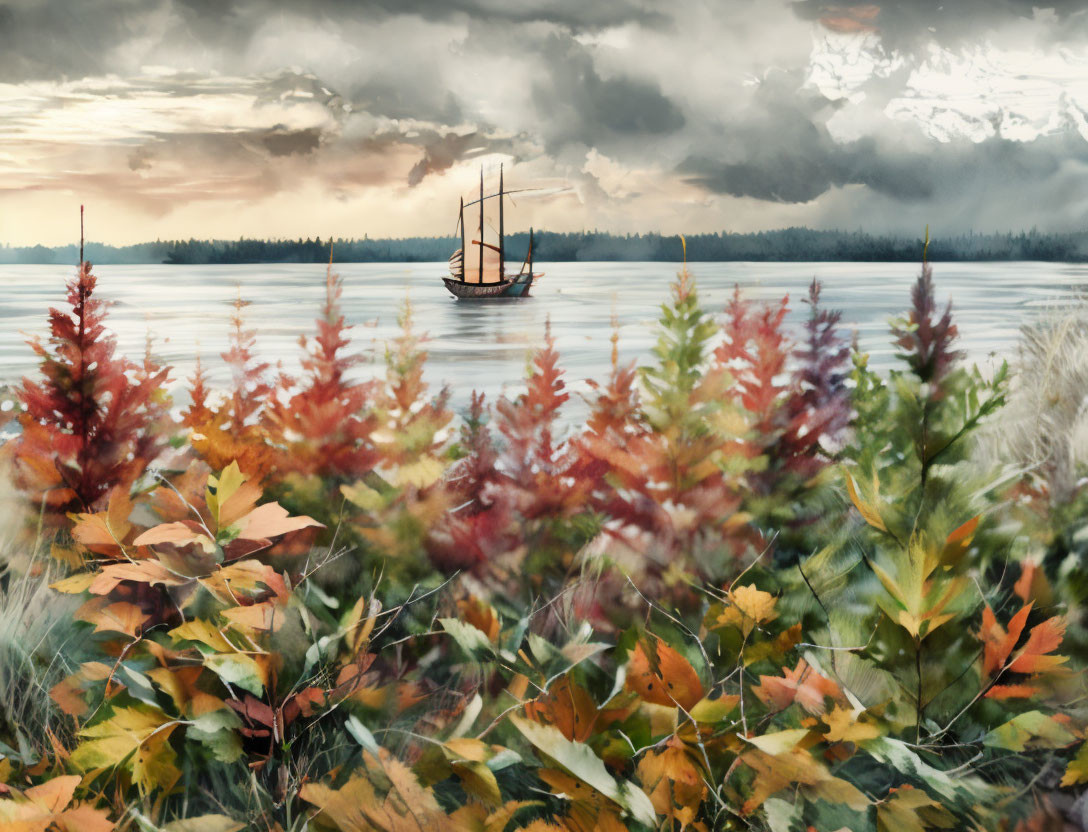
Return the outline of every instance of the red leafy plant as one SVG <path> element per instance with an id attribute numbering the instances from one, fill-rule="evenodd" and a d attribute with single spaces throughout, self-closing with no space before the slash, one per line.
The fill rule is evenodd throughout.
<path id="1" fill-rule="evenodd" d="M 41 380 L 25 379 L 17 394 L 23 409 L 18 418 L 21 432 L 4 450 L 12 457 L 18 483 L 34 500 L 44 502 L 56 511 L 96 509 L 113 486 L 134 483 L 164 447 L 164 438 L 151 430 L 162 416 L 161 398 L 169 371 L 149 359 L 141 366 L 115 354 L 116 339 L 105 327 L 107 304 L 95 296 L 96 282 L 90 262 L 82 261 L 76 277 L 67 284 L 69 310 L 50 309 L 48 341 L 32 340 L 30 344 L 40 359 Z M 54 523 L 63 514 L 54 513 Z"/>

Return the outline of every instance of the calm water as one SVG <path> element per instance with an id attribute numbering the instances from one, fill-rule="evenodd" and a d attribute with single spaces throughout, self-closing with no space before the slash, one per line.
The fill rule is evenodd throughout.
<path id="1" fill-rule="evenodd" d="M 528 349 L 541 342 L 549 317 L 569 384 L 575 392 L 586 391 L 585 378 L 604 378 L 609 366 L 612 312 L 619 318 L 621 358 L 646 360 L 653 341 L 654 323 L 677 267 L 664 263 L 541 263 L 544 273 L 531 300 L 456 302 L 439 283 L 446 264 L 339 264 L 344 280 L 344 311 L 358 347 L 373 356 L 361 372 L 379 374 L 382 345 L 397 333 L 396 314 L 409 297 L 418 328 L 429 334 L 427 378 L 434 385 L 449 384 L 458 409 L 466 403 L 470 389 L 484 390 L 489 398 L 522 390 Z M 323 296 L 324 266 L 279 264 L 246 266 L 97 266 L 100 296 L 114 302 L 109 321 L 124 353 L 139 359 L 148 331 L 155 337 L 155 353 L 174 367 L 175 382 L 191 374 L 198 350 L 216 382 L 224 385 L 227 375 L 218 355 L 225 349 L 232 301 L 240 294 L 253 303 L 247 310 L 248 324 L 257 331 L 261 355 L 292 373 L 297 367 L 299 335 L 311 333 Z M 843 323 L 855 329 L 876 366 L 894 365 L 887 332 L 887 319 L 906 310 L 917 265 L 892 263 L 697 263 L 692 266 L 705 307 L 720 312 L 736 283 L 749 298 L 770 299 L 790 293 L 792 323 L 801 321 L 805 308 L 800 302 L 813 276 L 823 281 L 826 304 L 843 311 Z M 1088 285 L 1088 267 L 1047 263 L 936 264 L 935 275 L 940 296 L 952 298 L 964 349 L 985 369 L 1014 352 L 1019 327 L 1049 305 L 1081 294 Z M 74 272 L 73 267 L 35 265 L 0 267 L 0 383 L 10 383 L 32 370 L 35 362 L 24 338 L 45 332 L 47 307 L 63 304 L 63 284 Z M 567 418 L 577 420 L 585 408 L 576 401 L 568 409 Z"/>

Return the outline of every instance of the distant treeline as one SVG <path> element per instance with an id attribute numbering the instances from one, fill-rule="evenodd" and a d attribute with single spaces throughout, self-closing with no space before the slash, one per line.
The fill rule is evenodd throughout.
<path id="1" fill-rule="evenodd" d="M 315 263 L 328 261 L 330 241 L 335 262 L 430 262 L 446 260 L 461 241 L 452 237 L 416 237 L 399 239 L 198 240 L 159 241 L 119 247 L 90 242 L 86 247 L 86 259 L 102 264 L 186 264 Z M 687 237 L 687 256 L 690 261 L 917 261 L 923 244 L 919 237 L 790 228 L 765 232 L 696 234 Z M 1088 263 L 1088 231 L 1049 234 L 1034 230 L 1017 233 L 966 234 L 932 238 L 928 259 L 935 261 L 1035 260 Z M 591 231 L 568 233 L 536 232 L 534 258 L 539 261 L 678 261 L 682 255 L 679 236 L 653 233 L 626 235 Z M 78 257 L 77 247 L 16 247 L 0 245 L 0 263 L 75 263 Z M 520 260 L 525 256 L 528 234 L 520 233 L 507 236 L 508 260 Z"/>

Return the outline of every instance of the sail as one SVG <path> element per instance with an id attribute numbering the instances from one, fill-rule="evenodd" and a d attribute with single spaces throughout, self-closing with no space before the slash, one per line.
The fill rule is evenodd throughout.
<path id="1" fill-rule="evenodd" d="M 498 252 L 486 246 L 483 248 L 482 281 L 481 277 L 481 247 L 476 242 L 479 238 L 478 234 L 466 240 L 466 250 L 464 258 L 465 272 L 465 281 L 471 283 L 488 282 L 497 282 L 502 279 L 499 256 Z"/>
<path id="2" fill-rule="evenodd" d="M 459 228 L 462 248 L 454 252 L 449 259 L 449 272 L 460 279 L 462 272 L 466 283 L 498 283 L 503 280 L 503 260 L 498 251 L 503 239 L 495 229 L 503 226 L 502 210 L 494 194 L 484 195 L 483 176 L 481 171 L 479 195 L 467 195 L 461 201 L 461 215 L 463 226 Z M 502 177 L 498 185 L 502 188 Z"/>

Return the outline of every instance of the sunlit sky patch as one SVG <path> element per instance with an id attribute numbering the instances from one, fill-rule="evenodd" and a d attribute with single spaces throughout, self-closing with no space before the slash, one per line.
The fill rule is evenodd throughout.
<path id="1" fill-rule="evenodd" d="M 1079 3 L 902 2 L 857 4 L 739 0 L 603 0 L 593 3 L 535 0 L 394 0 L 212 3 L 205 0 L 86 0 L 18 0 L 0 7 L 0 241 L 20 244 L 69 242 L 80 202 L 88 204 L 90 236 L 114 243 L 175 237 L 425 235 L 450 233 L 456 197 L 503 163 L 513 186 L 542 188 L 518 201 L 517 223 L 556 230 L 745 231 L 796 224 L 913 233 L 925 223 L 954 231 L 1083 228 L 1088 202 L 1088 16 Z"/>

